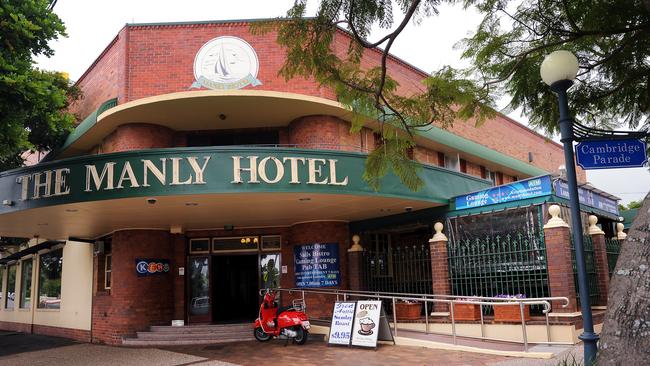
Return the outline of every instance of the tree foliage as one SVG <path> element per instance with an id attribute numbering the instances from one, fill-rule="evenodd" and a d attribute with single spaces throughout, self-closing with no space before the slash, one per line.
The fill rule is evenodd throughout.
<path id="1" fill-rule="evenodd" d="M 522 108 L 532 125 L 552 133 L 557 131 L 558 110 L 556 97 L 545 84 L 540 81 L 539 68 L 544 57 L 553 51 L 562 49 L 571 51 L 578 57 L 580 68 L 575 84 L 569 94 L 571 109 L 580 123 L 609 129 L 624 126 L 629 128 L 650 127 L 648 116 L 650 112 L 650 0 L 526 0 L 522 1 L 500 0 L 464 0 L 464 7 L 474 6 L 485 16 L 473 36 L 459 43 L 464 49 L 463 56 L 471 60 L 474 65 L 472 71 L 482 79 L 486 88 L 500 90 L 510 97 L 510 108 Z"/>
<path id="2" fill-rule="evenodd" d="M 434 123 L 447 128 L 454 120 L 475 118 L 477 124 L 492 116 L 494 100 L 502 96 L 509 98 L 509 109 L 521 108 L 532 124 L 551 134 L 558 131 L 557 98 L 539 77 L 539 66 L 546 55 L 557 49 L 568 49 L 578 56 L 581 69 L 570 95 L 571 110 L 582 124 L 608 129 L 623 125 L 630 128 L 649 127 L 650 91 L 650 0 L 517 0 L 321 0 L 314 18 L 305 18 L 306 0 L 297 0 L 282 20 L 252 26 L 258 34 L 277 28 L 277 42 L 287 48 L 287 57 L 280 74 L 288 79 L 298 76 L 311 77 L 335 91 L 337 98 L 357 113 L 351 130 L 358 131 L 366 118 L 380 119 L 381 146 L 370 153 L 364 178 L 376 188 L 381 176 L 391 169 L 412 189 L 421 185 L 407 156 L 417 130 Z M 475 8 L 485 17 L 472 36 L 458 42 L 464 57 L 473 63 L 467 71 L 446 67 L 433 72 L 424 80 L 421 92 L 408 95 L 398 93 L 399 84 L 388 73 L 387 62 L 392 45 L 407 24 L 438 15 L 440 4 L 459 4 Z M 364 51 L 375 48 L 381 51 L 380 65 L 363 64 Z M 341 51 L 332 45 L 336 36 L 343 31 L 349 35 L 347 49 Z M 370 40 L 372 30 L 376 25 L 385 33 Z"/>
<path id="3" fill-rule="evenodd" d="M 2 0 L 0 6 L 0 171 L 22 165 L 21 154 L 27 150 L 45 151 L 57 146 L 74 125 L 75 120 L 74 116 L 66 112 L 69 103 L 78 97 L 79 93 L 75 87 L 71 87 L 66 77 L 60 73 L 40 70 L 34 67 L 33 57 L 39 55 L 52 56 L 53 50 L 49 47 L 48 42 L 66 34 L 63 22 L 52 12 L 49 0 Z"/>
<path id="4" fill-rule="evenodd" d="M 476 118 L 477 124 L 494 115 L 494 111 L 490 106 L 493 101 L 484 88 L 453 69 L 447 67 L 433 73 L 423 81 L 421 92 L 405 95 L 398 92 L 399 84 L 388 72 L 389 53 L 395 40 L 410 21 L 437 14 L 440 0 L 399 0 L 394 2 L 404 16 L 394 30 L 390 30 L 394 24 L 393 3 L 389 0 L 322 0 L 315 18 L 305 18 L 306 0 L 298 0 L 282 21 L 255 24 L 252 31 L 258 34 L 274 29 L 278 30 L 277 42 L 287 48 L 287 58 L 280 72 L 287 80 L 299 76 L 308 78 L 312 77 L 335 92 L 338 100 L 356 113 L 352 123 L 352 132 L 360 131 L 368 117 L 381 122 L 377 132 L 381 135 L 380 147 L 371 152 L 366 164 L 364 178 L 371 186 L 378 188 L 381 179 L 390 169 L 411 189 L 418 189 L 422 183 L 416 172 L 416 165 L 408 157 L 408 150 L 414 146 L 413 137 L 419 128 L 424 128 L 433 123 L 446 127 L 458 119 Z M 364 64 L 364 53 L 382 47 L 379 65 Z M 371 29 L 376 24 L 387 33 L 376 41 L 369 41 Z M 347 48 L 340 53 L 333 43 L 336 38 L 347 41 Z"/>

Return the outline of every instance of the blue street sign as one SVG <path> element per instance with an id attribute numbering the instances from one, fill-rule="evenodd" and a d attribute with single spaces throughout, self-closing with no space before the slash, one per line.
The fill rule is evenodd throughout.
<path id="1" fill-rule="evenodd" d="M 623 140 L 610 140 L 588 141 L 578 143 L 575 148 L 577 164 L 585 170 L 594 169 L 625 168 L 642 167 L 648 162 L 646 143 L 642 140 L 636 139 L 627 139 Z"/>

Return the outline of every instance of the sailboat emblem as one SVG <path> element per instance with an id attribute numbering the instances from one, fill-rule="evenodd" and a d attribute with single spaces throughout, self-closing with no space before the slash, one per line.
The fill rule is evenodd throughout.
<path id="1" fill-rule="evenodd" d="M 239 38 L 230 36 L 216 37 L 203 45 L 195 57 L 194 66 L 194 73 L 196 80 L 190 88 L 199 88 L 203 87 L 211 89 L 239 89 L 249 85 L 256 86 L 262 84 L 257 78 L 259 63 L 256 53 L 250 44 Z"/>

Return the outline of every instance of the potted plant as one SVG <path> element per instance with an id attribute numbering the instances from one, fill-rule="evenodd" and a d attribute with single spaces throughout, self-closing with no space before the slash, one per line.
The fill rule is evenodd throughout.
<path id="1" fill-rule="evenodd" d="M 395 308 L 396 316 L 398 320 L 417 320 L 420 318 L 421 310 L 421 303 L 414 301 L 407 300 L 403 300 L 395 303 Z"/>
<path id="2" fill-rule="evenodd" d="M 479 304 L 463 303 L 454 303 L 453 307 L 455 320 L 470 320 L 472 321 L 479 320 L 481 316 L 481 307 Z M 457 301 L 474 302 L 479 301 L 479 299 L 473 298 L 461 298 Z"/>
<path id="3" fill-rule="evenodd" d="M 499 305 L 494 305 L 494 321 L 501 322 L 521 322 L 521 309 L 519 304 Z M 499 295 L 494 296 L 498 298 L 515 300 L 520 299 L 524 299 L 527 297 L 523 294 L 510 295 L 508 294 L 499 294 Z M 524 321 L 530 320 L 530 310 L 529 305 L 525 304 L 524 303 L 523 308 Z"/>

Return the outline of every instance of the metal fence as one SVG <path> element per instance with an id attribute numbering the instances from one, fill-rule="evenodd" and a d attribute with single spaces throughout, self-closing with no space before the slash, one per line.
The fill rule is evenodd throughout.
<path id="1" fill-rule="evenodd" d="M 454 243 L 450 242 L 448 248 L 449 268 L 452 294 L 463 296 L 479 296 L 490 297 L 502 294 L 509 295 L 522 294 L 529 298 L 549 297 L 548 274 L 545 244 L 541 235 L 526 235 L 518 233 L 503 236 L 487 237 L 482 239 L 466 240 L 460 240 Z M 539 314 L 544 308 L 540 305 L 531 305 L 531 312 Z M 489 313 L 493 311 L 491 307 L 483 307 L 484 313 Z"/>
<path id="2" fill-rule="evenodd" d="M 382 251 L 363 251 L 363 281 L 366 290 L 396 293 L 411 293 L 432 294 L 431 261 L 428 244 L 398 246 L 394 248 L 390 247 Z"/>
<path id="3" fill-rule="evenodd" d="M 598 299 L 597 275 L 594 258 L 594 248 L 591 235 L 583 235 L 584 255 L 587 274 L 588 291 L 591 303 L 594 304 Z M 573 240 L 573 236 L 571 236 L 571 244 L 572 262 L 574 281 L 576 293 L 576 299 L 580 300 L 580 295 L 578 289 L 578 279 L 576 262 L 574 241 Z"/>
<path id="4" fill-rule="evenodd" d="M 610 279 L 616 266 L 620 251 L 621 247 L 621 242 L 616 238 L 605 238 L 606 249 L 607 259 L 608 265 L 609 275 Z"/>

